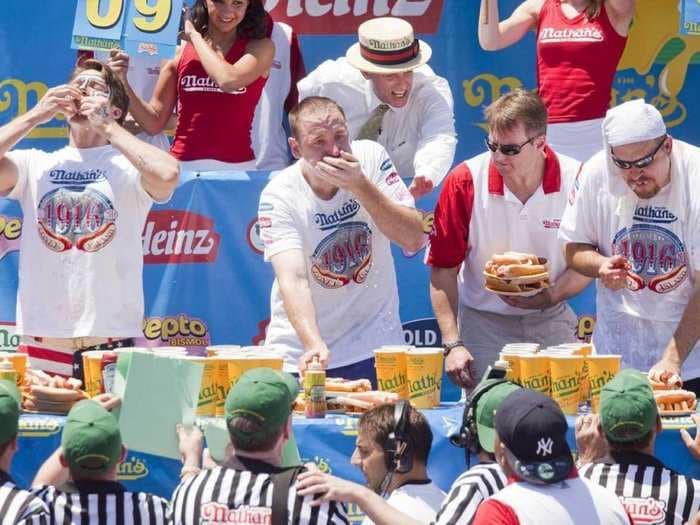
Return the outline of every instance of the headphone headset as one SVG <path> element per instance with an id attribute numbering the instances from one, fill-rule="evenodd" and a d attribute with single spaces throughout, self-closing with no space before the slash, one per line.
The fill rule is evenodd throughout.
<path id="1" fill-rule="evenodd" d="M 383 446 L 385 463 L 386 467 L 389 472 L 406 473 L 412 469 L 413 459 L 413 452 L 408 433 L 410 404 L 404 400 L 399 400 L 394 407 L 393 422 L 393 428 L 391 432 L 388 436 Z"/>

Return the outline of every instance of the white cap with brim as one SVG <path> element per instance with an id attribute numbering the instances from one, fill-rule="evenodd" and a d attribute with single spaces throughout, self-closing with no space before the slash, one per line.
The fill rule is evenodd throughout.
<path id="1" fill-rule="evenodd" d="M 352 66 L 366 73 L 388 74 L 409 71 L 428 63 L 433 51 L 426 42 L 416 39 L 411 24 L 399 18 L 389 17 L 370 19 L 358 26 L 358 36 L 359 42 L 351 46 L 346 53 L 346 59 Z"/>

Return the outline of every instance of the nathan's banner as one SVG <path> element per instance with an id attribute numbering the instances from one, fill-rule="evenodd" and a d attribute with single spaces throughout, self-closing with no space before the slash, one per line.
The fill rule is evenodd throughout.
<path id="1" fill-rule="evenodd" d="M 116 48 L 121 48 L 130 54 L 145 53 L 152 56 L 174 57 L 181 14 L 183 0 L 77 0 L 71 45 L 72 49 L 102 50 Z"/>
<path id="2" fill-rule="evenodd" d="M 682 0 L 681 5 L 681 33 L 684 34 L 694 36 L 700 36 L 700 0 Z"/>

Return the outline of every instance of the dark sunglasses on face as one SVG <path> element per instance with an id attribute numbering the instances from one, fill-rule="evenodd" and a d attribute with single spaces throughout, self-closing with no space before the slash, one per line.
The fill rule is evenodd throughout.
<path id="1" fill-rule="evenodd" d="M 490 141 L 488 137 L 485 138 L 485 143 L 487 147 L 491 152 L 495 152 L 498 150 L 504 155 L 509 156 L 513 156 L 517 155 L 521 152 L 522 148 L 533 141 L 537 136 L 537 135 L 530 138 L 522 144 L 499 144 L 495 142 Z"/>
<path id="2" fill-rule="evenodd" d="M 666 135 L 651 153 L 636 160 L 630 161 L 621 160 L 615 156 L 612 147 L 610 149 L 610 153 L 612 161 L 618 168 L 626 170 L 634 168 L 641 169 L 650 165 L 654 160 L 656 155 L 666 141 L 667 136 Z"/>

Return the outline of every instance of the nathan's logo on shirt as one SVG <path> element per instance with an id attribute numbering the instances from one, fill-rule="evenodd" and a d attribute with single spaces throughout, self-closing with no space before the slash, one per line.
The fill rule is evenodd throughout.
<path id="1" fill-rule="evenodd" d="M 589 26 L 582 28 L 571 28 L 557 29 L 549 27 L 542 28 L 539 34 L 539 41 L 545 44 L 549 43 L 570 42 L 602 42 L 604 39 L 604 35 L 598 28 Z"/>
<path id="2" fill-rule="evenodd" d="M 261 235 L 261 229 L 268 228 L 273 224 L 271 218 L 266 216 L 261 216 L 258 218 L 254 219 L 248 224 L 247 231 L 247 240 L 250 247 L 253 251 L 259 254 L 263 254 L 265 245 Z"/>
<path id="3" fill-rule="evenodd" d="M 679 219 L 669 210 L 663 206 L 656 207 L 652 206 L 640 206 L 635 209 L 633 219 L 639 222 L 652 223 L 673 223 Z"/>
<path id="4" fill-rule="evenodd" d="M 54 169 L 49 172 L 49 179 L 52 184 L 65 185 L 83 185 L 106 180 L 106 171 L 101 169 L 77 170 Z"/>
<path id="5" fill-rule="evenodd" d="M 200 524 L 205 525 L 244 524 L 267 525 L 272 523 L 272 508 L 243 505 L 233 509 L 229 509 L 226 505 L 216 502 L 210 502 L 201 505 L 200 510 Z"/>
<path id="6" fill-rule="evenodd" d="M 204 77 L 200 77 L 196 75 L 185 75 L 181 78 L 180 82 L 182 89 L 186 92 L 213 92 L 224 93 L 215 81 L 208 76 Z M 247 89 L 246 87 L 242 87 L 228 94 L 238 95 L 246 93 Z"/>
<path id="7" fill-rule="evenodd" d="M 20 246 L 20 239 L 22 231 L 22 219 L 19 217 L 9 217 L 4 215 L 0 215 L 0 261 L 4 258 L 6 254 L 12 251 L 18 251 Z"/>
<path id="8" fill-rule="evenodd" d="M 393 164 L 391 160 L 389 159 L 385 159 L 382 163 L 380 167 L 381 172 L 382 171 L 386 171 L 392 168 L 393 166 Z"/>
<path id="9" fill-rule="evenodd" d="M 360 209 L 360 204 L 355 199 L 351 199 L 345 202 L 342 206 L 331 214 L 320 213 L 314 214 L 314 222 L 318 225 L 320 230 L 328 230 L 336 227 L 341 223 L 355 216 Z"/>
<path id="10" fill-rule="evenodd" d="M 662 524 L 666 522 L 666 502 L 650 498 L 621 497 L 620 499 L 625 509 L 631 518 L 633 523 L 643 525 L 651 525 Z"/>
<path id="11" fill-rule="evenodd" d="M 108 245 L 114 238 L 117 232 L 116 221 L 118 214 L 109 198 L 94 187 L 72 185 L 57 188 L 45 194 L 40 200 L 37 211 L 37 225 L 39 236 L 47 248 L 56 252 L 63 252 L 74 248 L 81 251 L 96 252 Z"/>
<path id="12" fill-rule="evenodd" d="M 632 268 L 629 274 L 627 288 L 632 291 L 638 291 L 648 287 L 653 292 L 662 294 L 673 291 L 686 281 L 688 274 L 686 249 L 683 243 L 674 232 L 663 227 L 651 224 L 634 224 L 630 229 L 624 228 L 615 235 L 612 245 L 612 255 L 623 255 L 631 264 Z"/>
<path id="13" fill-rule="evenodd" d="M 143 333 L 145 338 L 151 341 L 157 341 L 167 346 L 200 347 L 205 347 L 210 345 L 210 339 L 207 325 L 201 320 L 197 318 L 191 318 L 185 314 L 180 314 L 175 316 L 161 318 L 157 317 L 145 318 L 143 325 Z"/>
<path id="14" fill-rule="evenodd" d="M 119 480 L 135 480 L 146 477 L 150 473 L 146 463 L 141 459 L 133 456 L 120 463 L 117 468 L 117 476 Z"/>
<path id="15" fill-rule="evenodd" d="M 201 263 L 210 263 L 216 261 L 220 244 L 220 236 L 215 230 L 215 224 L 211 218 L 194 213 L 177 210 L 153 210 L 149 213 L 142 237 L 144 260 L 144 264 Z"/>
<path id="16" fill-rule="evenodd" d="M 302 0 L 266 0 L 265 7 L 275 21 L 284 22 L 290 25 L 300 34 L 354 34 L 361 23 L 372 18 L 384 16 L 402 17 L 411 23 L 416 33 L 434 33 L 438 31 L 443 4 L 443 0 L 358 0 L 351 2 L 347 0 L 306 1 Z"/>
<path id="17" fill-rule="evenodd" d="M 398 182 L 400 178 L 399 179 L 399 175 L 395 172 L 391 172 L 385 179 L 386 184 L 390 186 Z"/>
<path id="18" fill-rule="evenodd" d="M 552 219 L 543 219 L 542 222 L 544 228 L 547 229 L 559 229 L 561 220 L 562 219 L 556 218 Z"/>
<path id="19" fill-rule="evenodd" d="M 333 289 L 342 287 L 352 282 L 360 284 L 365 281 L 370 270 L 372 261 L 372 231 L 365 223 L 355 222 L 349 222 L 341 225 L 332 233 L 321 241 L 311 256 L 311 273 L 318 284 L 325 288 Z"/>

